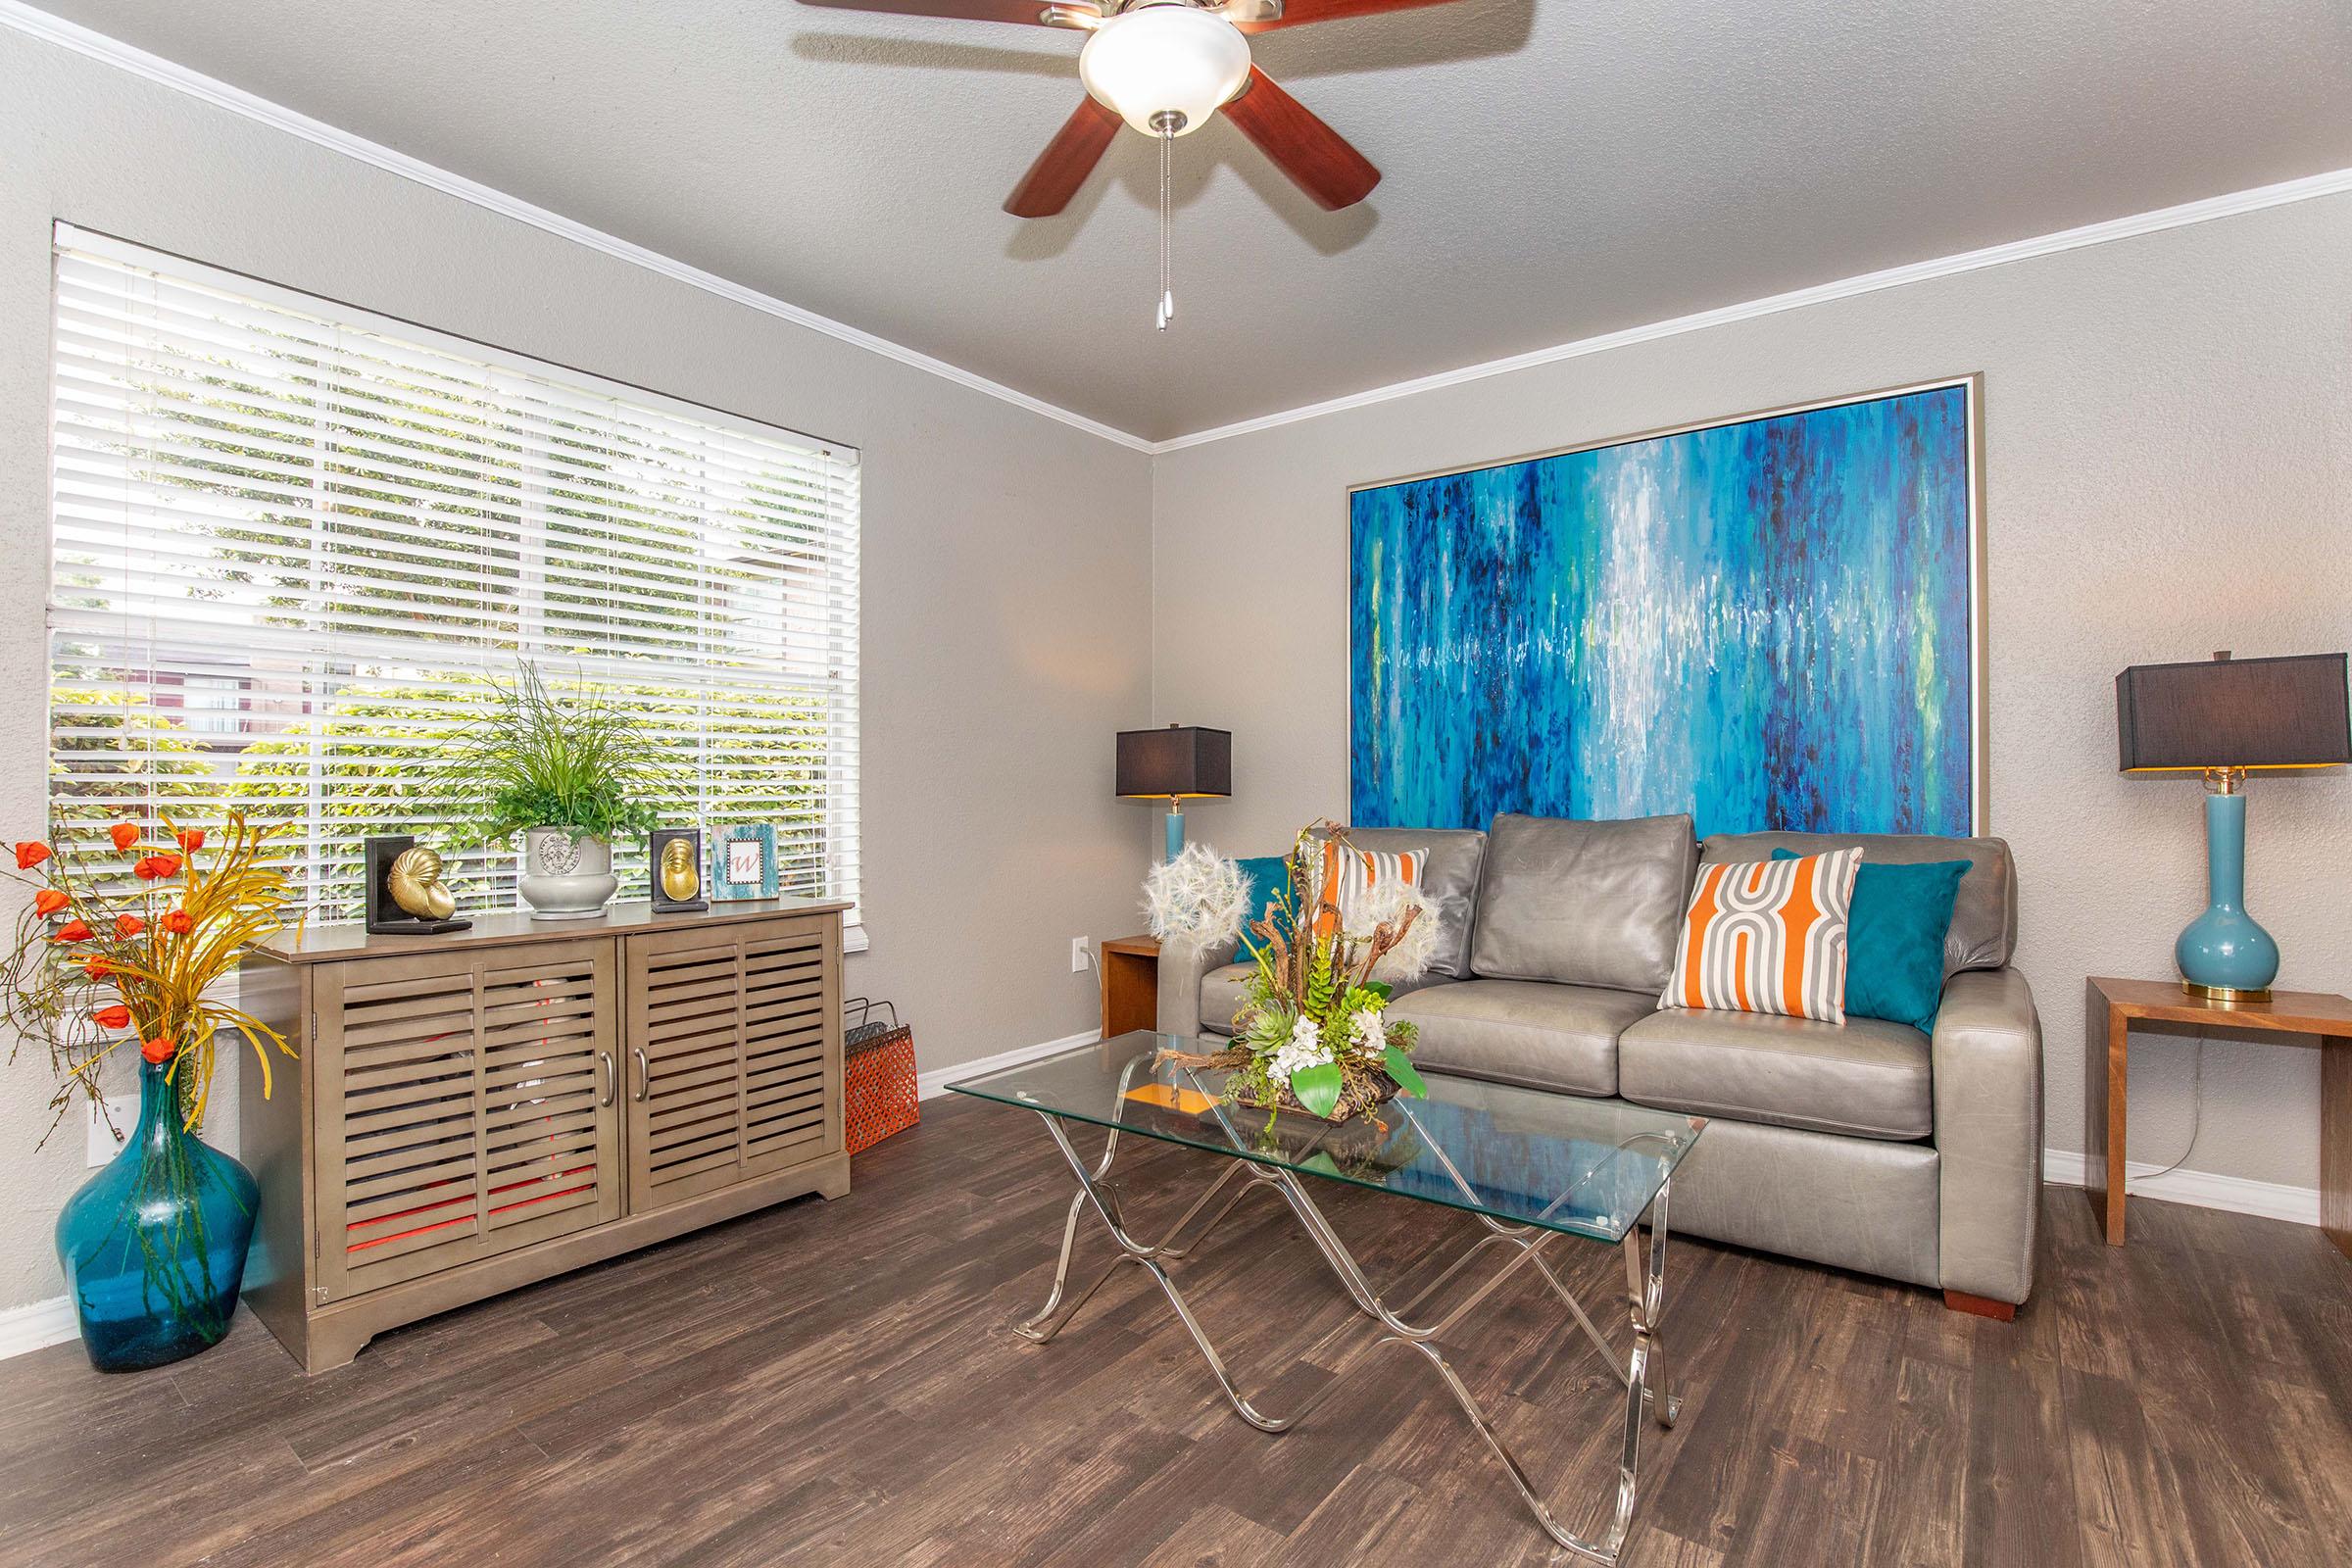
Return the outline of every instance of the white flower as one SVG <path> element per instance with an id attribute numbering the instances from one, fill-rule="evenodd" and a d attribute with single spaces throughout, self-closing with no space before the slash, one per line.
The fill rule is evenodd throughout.
<path id="1" fill-rule="evenodd" d="M 1352 1026 L 1356 1049 L 1361 1055 L 1377 1060 L 1384 1059 L 1388 1042 L 1384 1012 L 1379 1008 L 1370 1008 L 1353 1013 Z"/>
<path id="2" fill-rule="evenodd" d="M 1334 1059 L 1332 1052 L 1321 1039 L 1319 1029 L 1312 1018 L 1301 1016 L 1294 1023 L 1290 1040 L 1277 1050 L 1270 1066 L 1270 1075 L 1278 1082 L 1287 1081 L 1296 1071 L 1329 1063 Z"/>
<path id="3" fill-rule="evenodd" d="M 1182 939 L 1205 948 L 1233 941 L 1240 932 L 1250 905 L 1248 882 L 1235 862 L 1221 858 L 1204 844 L 1193 844 L 1174 858 L 1155 866 L 1146 879 L 1144 906 L 1152 934 L 1161 940 Z"/>

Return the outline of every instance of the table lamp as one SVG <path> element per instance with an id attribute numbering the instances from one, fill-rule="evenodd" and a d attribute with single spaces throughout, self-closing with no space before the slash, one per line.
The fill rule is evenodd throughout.
<path id="1" fill-rule="evenodd" d="M 2131 666 L 2116 678 L 2122 770 L 2201 772 L 2205 783 L 2210 906 L 2184 928 L 2175 947 L 2184 991 L 2221 1002 L 2266 1002 L 2279 962 L 2276 941 L 2244 910 L 2244 786 L 2249 770 L 2333 766 L 2352 762 L 2352 716 L 2347 704 L 2347 656 L 2343 653 L 2236 661 L 2225 650 L 2202 662 Z"/>
<path id="2" fill-rule="evenodd" d="M 1114 793 L 1120 797 L 1165 799 L 1170 803 L 1165 827 L 1166 858 L 1172 859 L 1183 851 L 1186 834 L 1180 802 L 1185 798 L 1225 797 L 1231 794 L 1231 733 L 1223 730 L 1171 724 L 1164 728 L 1117 733 Z"/>

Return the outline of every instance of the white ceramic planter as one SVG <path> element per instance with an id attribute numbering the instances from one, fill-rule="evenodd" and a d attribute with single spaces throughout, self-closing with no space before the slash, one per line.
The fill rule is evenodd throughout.
<path id="1" fill-rule="evenodd" d="M 584 919 L 599 916 L 617 889 L 617 879 L 612 872 L 612 851 L 608 841 L 592 836 L 576 836 L 562 828 L 541 827 L 525 830 L 520 893 L 537 919 Z"/>

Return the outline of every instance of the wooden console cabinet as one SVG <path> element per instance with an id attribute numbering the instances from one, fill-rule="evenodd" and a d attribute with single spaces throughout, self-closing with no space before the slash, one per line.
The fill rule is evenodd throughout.
<path id="1" fill-rule="evenodd" d="M 709 911 L 654 916 L 648 904 L 617 905 L 596 921 L 538 921 L 520 913 L 478 916 L 471 930 L 431 937 L 369 936 L 361 925 L 319 927 L 255 950 L 240 973 L 244 1006 L 286 1034 L 301 1059 L 273 1061 L 273 1094 L 266 1101 L 251 1061 L 241 1075 L 242 1156 L 262 1187 L 262 1210 L 243 1298 L 311 1373 L 347 1364 L 375 1333 L 799 1195 L 849 1191 L 842 1101 L 841 904 L 790 899 L 714 905 Z"/>

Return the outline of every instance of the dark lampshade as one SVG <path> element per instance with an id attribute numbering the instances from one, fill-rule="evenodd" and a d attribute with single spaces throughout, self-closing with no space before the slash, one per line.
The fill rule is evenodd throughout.
<path id="1" fill-rule="evenodd" d="M 2352 717 L 2348 717 L 2346 653 L 2233 661 L 2226 654 L 2209 661 L 2131 666 L 2118 675 L 2116 685 L 2122 770 L 2140 770 L 2322 766 L 2352 762 Z"/>
<path id="2" fill-rule="evenodd" d="M 1231 795 L 1231 733 L 1217 729 L 1171 725 L 1166 728 L 1121 732 L 1117 734 L 1114 794 L 1124 797 L 1172 798 Z"/>

